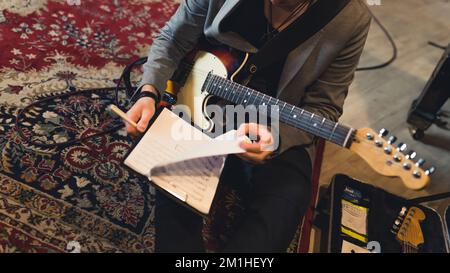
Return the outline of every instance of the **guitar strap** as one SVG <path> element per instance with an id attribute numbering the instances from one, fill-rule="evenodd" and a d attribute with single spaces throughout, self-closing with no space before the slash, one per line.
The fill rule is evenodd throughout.
<path id="1" fill-rule="evenodd" d="M 286 28 L 268 42 L 256 53 L 251 56 L 242 71 L 249 76 L 283 58 L 299 45 L 306 41 L 322 29 L 342 10 L 346 7 L 350 0 L 317 0 L 313 5 L 292 24 Z"/>

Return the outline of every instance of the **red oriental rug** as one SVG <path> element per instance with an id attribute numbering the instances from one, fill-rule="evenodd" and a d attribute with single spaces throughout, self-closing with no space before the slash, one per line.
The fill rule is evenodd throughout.
<path id="1" fill-rule="evenodd" d="M 122 166 L 123 155 L 130 148 L 131 140 L 121 131 L 62 149 L 46 149 L 29 145 L 20 137 L 14 124 L 18 111 L 32 102 L 51 95 L 89 88 L 113 87 L 125 65 L 138 58 L 147 54 L 147 49 L 160 28 L 174 12 L 178 4 L 171 0 L 68 0 L 39 0 L 33 1 L 14 0 L 0 2 L 0 143 L 0 252 L 65 252 L 69 242 L 80 245 L 82 252 L 152 252 L 154 239 L 153 214 L 153 189 Z M 25 136 L 44 142 L 63 142 L 72 137 L 86 135 L 106 128 L 111 121 L 110 117 L 103 116 L 105 106 L 111 102 L 113 92 L 99 91 L 94 93 L 71 97 L 32 109 L 27 115 L 22 128 Z"/>
<path id="2" fill-rule="evenodd" d="M 114 101 L 112 89 L 126 64 L 146 54 L 148 48 L 158 31 L 174 12 L 178 5 L 176 0 L 38 0 L 34 1 L 12 0 L 0 2 L 0 121 L 0 252 L 63 252 L 72 250 L 84 252 L 154 252 L 154 190 L 148 182 L 138 177 L 123 166 L 124 156 L 130 148 L 132 141 L 123 130 L 60 148 L 47 148 L 30 144 L 29 140 L 46 144 L 59 143 L 109 129 L 120 123 L 118 119 L 105 114 L 105 107 Z M 226 208 L 212 213 L 215 218 L 206 220 L 205 239 L 208 252 L 216 249 L 226 240 L 229 224 L 223 219 L 232 219 L 239 207 L 236 196 L 229 192 L 216 207 Z M 42 98 L 85 89 L 97 89 L 97 91 L 68 96 L 37 105 L 26 112 L 20 125 L 21 135 L 15 125 L 18 112 L 26 106 Z M 288 251 L 295 253 L 298 241 L 296 237 Z"/>

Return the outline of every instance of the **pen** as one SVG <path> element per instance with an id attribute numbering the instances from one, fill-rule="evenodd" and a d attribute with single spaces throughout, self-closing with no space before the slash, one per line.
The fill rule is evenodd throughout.
<path id="1" fill-rule="evenodd" d="M 108 108 L 113 112 L 116 114 L 128 123 L 134 127 L 137 127 L 137 124 L 133 121 L 121 110 L 115 105 L 111 104 Z"/>

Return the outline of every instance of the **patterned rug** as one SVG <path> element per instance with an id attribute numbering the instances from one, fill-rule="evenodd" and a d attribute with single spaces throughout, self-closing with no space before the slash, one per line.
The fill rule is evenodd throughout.
<path id="1" fill-rule="evenodd" d="M 122 163 L 124 155 L 130 147 L 131 141 L 122 130 L 63 148 L 43 148 L 24 141 L 23 137 L 36 143 L 61 143 L 76 137 L 85 136 L 116 126 L 118 121 L 105 113 L 105 106 L 111 103 L 115 93 L 108 89 L 95 92 L 66 97 L 27 110 L 20 126 L 22 138 L 14 124 L 18 111 L 32 102 L 52 95 L 90 88 L 112 87 L 126 64 L 139 57 L 144 56 L 158 30 L 178 7 L 176 1 L 160 0 L 88 0 L 39 0 L 34 1 L 16 0 L 0 0 L 0 110 L 0 252 L 65 252 L 67 244 L 72 241 L 79 242 L 82 252 L 153 252 L 154 229 L 153 224 L 153 191 L 150 185 L 123 167 Z"/>
<path id="2" fill-rule="evenodd" d="M 147 181 L 125 168 L 122 163 L 125 155 L 132 145 L 132 140 L 121 130 L 62 147 L 48 147 L 44 145 L 63 143 L 75 138 L 84 137 L 116 127 L 121 122 L 115 117 L 110 116 L 104 108 L 115 100 L 113 88 L 125 65 L 137 58 L 147 54 L 147 49 L 160 28 L 176 9 L 177 0 L 45 0 L 0 0 L 0 38 L 1 42 L 0 51 L 0 252 L 64 252 L 79 246 L 81 252 L 154 252 L 154 190 Z M 231 221 L 241 213 L 238 197 L 232 192 L 225 190 L 213 209 L 210 218 L 205 221 L 204 238 L 208 252 L 220 249 L 232 230 Z M 19 120 L 19 126 L 15 125 L 18 113 L 29 104 L 59 94 L 63 96 L 27 108 Z M 296 252 L 298 233 L 288 251 Z M 74 93 L 74 91 L 96 88 L 95 92 Z"/>

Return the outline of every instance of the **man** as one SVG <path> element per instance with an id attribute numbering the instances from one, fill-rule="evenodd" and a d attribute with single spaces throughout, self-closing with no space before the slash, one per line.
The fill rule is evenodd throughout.
<path id="1" fill-rule="evenodd" d="M 219 183 L 230 185 L 242 196 L 245 210 L 243 216 L 236 220 L 235 231 L 220 251 L 233 252 L 278 252 L 286 250 L 307 208 L 310 198 L 311 159 L 314 153 L 314 138 L 309 134 L 280 124 L 280 146 L 276 152 L 266 150 L 261 147 L 274 142 L 273 136 L 266 126 L 251 123 L 241 125 L 238 131 L 242 134 L 259 135 L 259 141 L 252 143 L 244 142 L 240 144 L 247 152 L 241 155 L 228 157 Z M 264 44 L 297 20 L 316 1 L 302 0 L 184 0 L 175 15 L 170 19 L 150 49 L 148 61 L 144 66 L 144 73 L 140 90 L 157 94 L 165 90 L 165 83 L 172 75 L 181 59 L 193 48 L 202 36 L 235 49 L 251 53 L 257 52 Z M 342 113 L 343 104 L 366 39 L 370 23 L 370 14 L 361 0 L 351 0 L 349 4 L 330 22 L 320 31 L 290 52 L 288 56 L 255 74 L 249 84 L 253 88 L 332 120 L 337 120 Z M 162 195 L 157 193 L 156 218 L 156 251 L 167 252 L 204 252 L 201 238 L 202 218 Z M 155 95 L 141 97 L 126 114 L 139 125 L 137 129 L 127 125 L 128 132 L 133 135 L 144 131 L 155 111 Z"/>

